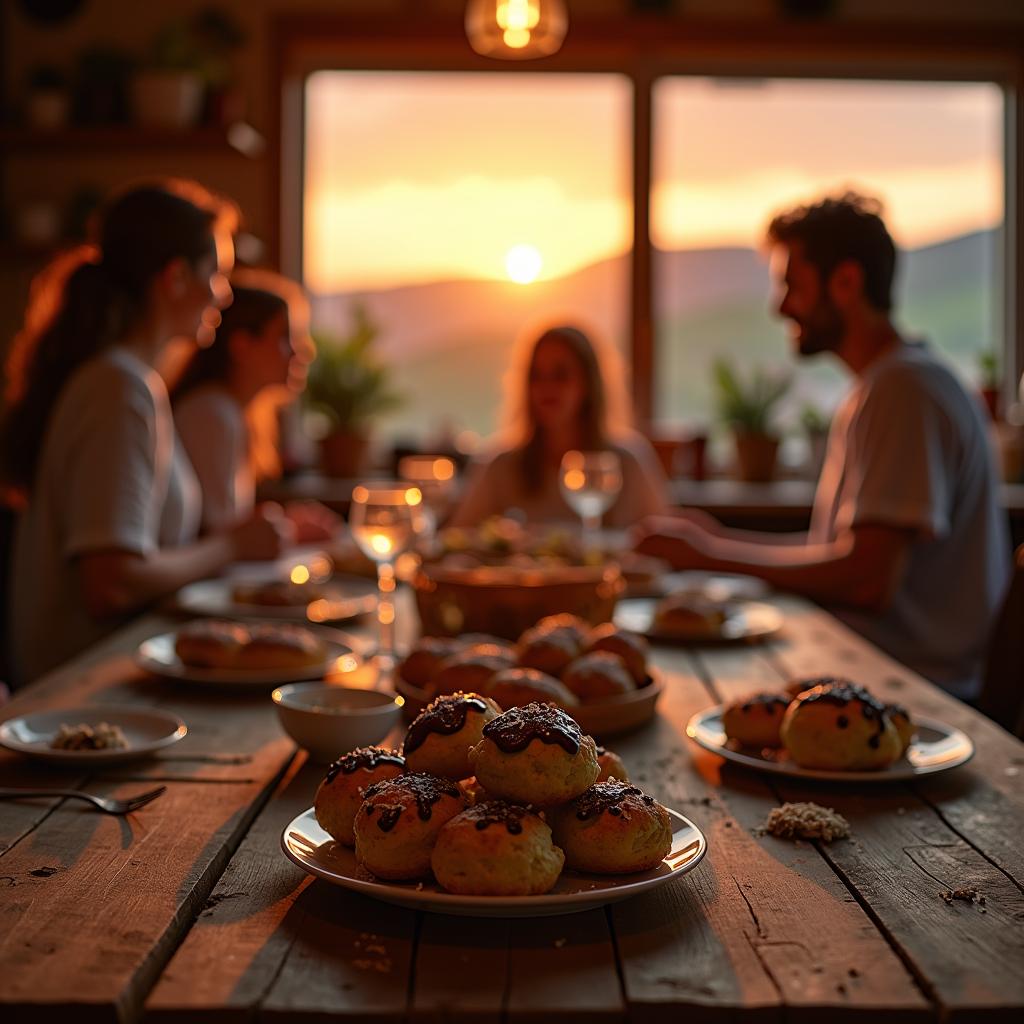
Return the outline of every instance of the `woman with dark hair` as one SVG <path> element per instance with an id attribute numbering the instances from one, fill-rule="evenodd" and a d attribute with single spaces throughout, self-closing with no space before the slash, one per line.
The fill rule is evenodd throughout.
<path id="1" fill-rule="evenodd" d="M 15 674 L 24 681 L 50 669 L 101 637 L 120 617 L 192 581 L 217 573 L 233 560 L 275 557 L 291 531 L 268 509 L 229 531 L 197 542 L 198 498 L 195 476 L 177 440 L 166 389 L 156 369 L 172 338 L 197 337 L 210 329 L 231 297 L 226 275 L 232 264 L 233 209 L 193 182 L 168 180 L 133 187 L 112 198 L 97 218 L 93 243 L 57 258 L 34 283 L 23 329 L 16 338 L 7 366 L 6 408 L 0 426 L 0 480 L 20 504 L 9 592 L 10 622 Z"/>
<path id="2" fill-rule="evenodd" d="M 172 393 L 175 424 L 198 477 L 202 494 L 202 530 L 209 533 L 227 528 L 252 513 L 256 482 L 281 475 L 277 440 L 279 409 L 301 393 L 314 348 L 308 334 L 308 302 L 299 285 L 271 271 L 246 269 L 232 275 L 233 304 L 225 310 L 211 345 L 197 349 Z M 284 511 L 295 527 L 297 540 L 311 542 L 329 539 L 340 526 L 340 519 L 319 503 L 301 502 L 288 505 Z"/>
<path id="3" fill-rule="evenodd" d="M 539 337 L 526 336 L 513 360 L 506 386 L 505 428 L 498 452 L 476 470 L 450 525 L 473 527 L 489 516 L 517 509 L 531 522 L 576 520 L 577 516 L 563 499 L 559 483 L 560 462 L 567 451 L 613 450 L 620 456 L 623 485 L 620 494 L 603 519 L 606 526 L 623 528 L 666 508 L 665 479 L 650 443 L 630 428 L 629 403 L 622 384 L 623 375 L 609 365 L 615 357 L 609 350 L 599 350 L 583 331 L 567 325 L 545 330 Z"/>

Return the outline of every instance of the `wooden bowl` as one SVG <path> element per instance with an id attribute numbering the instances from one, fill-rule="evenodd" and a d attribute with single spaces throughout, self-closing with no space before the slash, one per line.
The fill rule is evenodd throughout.
<path id="1" fill-rule="evenodd" d="M 598 738 L 603 738 L 631 731 L 653 718 L 656 712 L 656 704 L 664 688 L 664 682 L 660 674 L 652 671 L 646 683 L 627 694 L 581 704 L 575 707 L 563 709 L 577 721 L 583 732 Z M 404 698 L 403 714 L 408 721 L 415 718 L 432 698 L 421 689 L 413 686 L 396 676 L 395 685 L 396 692 Z"/>
<path id="2" fill-rule="evenodd" d="M 625 586 L 621 571 L 615 563 L 602 566 L 568 566 L 525 568 L 514 566 L 485 566 L 457 568 L 437 564 L 422 566 L 413 581 L 423 635 L 453 636 L 463 633 L 485 633 L 514 640 L 543 617 L 569 611 L 592 624 L 610 621 L 616 603 Z"/>

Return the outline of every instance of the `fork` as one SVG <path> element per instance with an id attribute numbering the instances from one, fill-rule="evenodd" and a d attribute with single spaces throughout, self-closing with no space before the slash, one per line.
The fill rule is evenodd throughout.
<path id="1" fill-rule="evenodd" d="M 156 788 L 126 799 L 120 799 L 100 797 L 83 791 L 74 790 L 46 789 L 0 788 L 0 799 L 16 799 L 58 796 L 85 800 L 103 812 L 116 815 L 123 815 L 135 811 L 154 800 L 166 791 L 166 786 L 162 785 Z"/>

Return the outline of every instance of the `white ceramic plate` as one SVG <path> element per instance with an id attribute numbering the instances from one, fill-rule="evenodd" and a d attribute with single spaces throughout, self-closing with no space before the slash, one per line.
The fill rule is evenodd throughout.
<path id="1" fill-rule="evenodd" d="M 878 771 L 833 771 L 803 768 L 792 762 L 784 752 L 778 758 L 766 757 L 753 750 L 728 747 L 721 717 L 723 708 L 719 705 L 698 713 L 691 718 L 686 729 L 687 735 L 700 746 L 732 762 L 761 771 L 797 778 L 847 782 L 874 782 L 905 781 L 955 768 L 969 761 L 974 753 L 974 744 L 962 730 L 937 721 L 915 718 L 916 736 L 904 757 L 889 767 Z"/>
<path id="2" fill-rule="evenodd" d="M 357 865 L 354 851 L 334 841 L 318 824 L 312 808 L 297 817 L 283 830 L 282 847 L 289 859 L 314 876 L 387 902 L 415 910 L 474 917 L 537 917 L 575 913 L 622 900 L 665 884 L 689 872 L 700 862 L 707 850 L 705 836 L 687 819 L 669 808 L 674 834 L 672 850 L 658 867 L 649 871 L 630 875 L 604 876 L 564 871 L 552 892 L 537 896 L 507 897 L 465 896 L 444 892 L 435 882 L 401 883 L 377 881 Z"/>
<path id="3" fill-rule="evenodd" d="M 234 587 L 241 582 L 251 585 L 269 581 L 265 576 L 262 580 L 244 579 L 214 579 L 200 581 L 183 587 L 175 597 L 179 609 L 193 614 L 220 617 L 277 619 L 301 622 L 305 621 L 324 622 L 348 620 L 373 611 L 376 607 L 377 589 L 374 581 L 351 576 L 336 576 L 320 587 L 327 596 L 308 605 L 271 606 L 237 603 L 233 596 Z"/>
<path id="4" fill-rule="evenodd" d="M 730 602 L 727 617 L 720 627 L 705 634 L 695 634 L 687 635 L 662 632 L 654 629 L 654 616 L 658 601 L 653 599 L 625 599 L 617 604 L 613 618 L 616 625 L 623 629 L 639 633 L 656 643 L 691 645 L 741 642 L 766 639 L 781 630 L 784 620 L 782 612 L 774 606 L 759 602 L 740 600 Z"/>
<path id="5" fill-rule="evenodd" d="M 176 633 L 170 632 L 153 637 L 141 643 L 135 654 L 135 661 L 141 668 L 160 676 L 185 682 L 235 688 L 266 688 L 289 683 L 323 678 L 330 671 L 352 671 L 360 664 L 354 641 L 339 631 L 323 628 L 316 631 L 326 644 L 327 655 L 321 662 L 304 668 L 292 669 L 235 670 L 193 667 L 184 664 L 175 652 Z"/>
<path id="6" fill-rule="evenodd" d="M 0 746 L 33 758 L 60 763 L 91 764 L 106 764 L 145 757 L 181 740 L 187 733 L 187 726 L 176 716 L 162 711 L 110 706 L 90 706 L 33 713 L 10 719 L 0 724 Z M 125 749 L 93 750 L 63 750 L 50 747 L 50 743 L 62 724 L 95 726 L 103 722 L 121 727 L 129 746 Z"/>

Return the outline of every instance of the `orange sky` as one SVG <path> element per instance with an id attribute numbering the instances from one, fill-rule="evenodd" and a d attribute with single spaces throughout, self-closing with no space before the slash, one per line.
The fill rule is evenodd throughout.
<path id="1" fill-rule="evenodd" d="M 316 292 L 346 291 L 461 277 L 505 279 L 508 249 L 532 244 L 543 256 L 542 278 L 556 277 L 630 248 L 630 131 L 631 85 L 619 75 L 459 74 L 321 72 L 311 77 L 307 91 L 305 277 Z M 884 199 L 896 240 L 910 247 L 997 222 L 1002 217 L 1001 96 L 996 86 L 810 82 L 724 83 L 698 78 L 672 78 L 657 85 L 652 239 L 661 248 L 758 244 L 767 219 L 777 208 L 849 183 Z"/>

